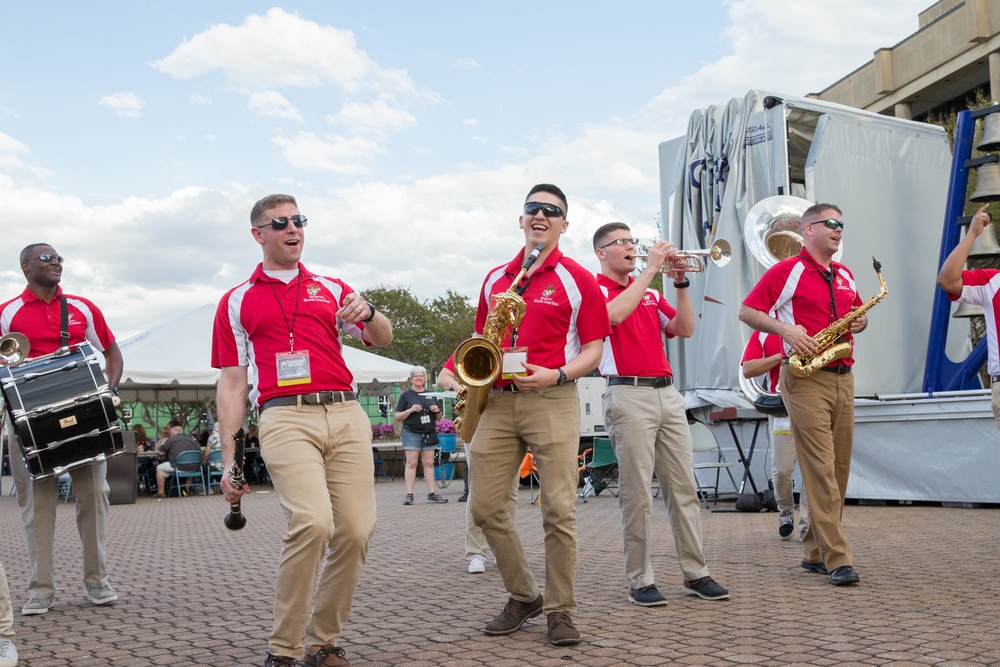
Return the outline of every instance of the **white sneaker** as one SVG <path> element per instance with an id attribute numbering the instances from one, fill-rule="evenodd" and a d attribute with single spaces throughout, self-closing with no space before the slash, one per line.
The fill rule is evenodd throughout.
<path id="1" fill-rule="evenodd" d="M 468 573 L 472 574 L 485 573 L 486 569 L 486 560 L 484 556 L 480 555 L 475 555 L 470 561 L 468 568 Z"/>
<path id="2" fill-rule="evenodd" d="M 18 656 L 17 651 L 12 641 L 5 639 L 0 639 L 0 667 L 16 667 L 18 663 Z"/>
<path id="3" fill-rule="evenodd" d="M 22 607 L 21 614 L 24 615 L 38 615 L 46 613 L 54 604 L 54 599 L 43 600 L 32 598 Z"/>
<path id="4" fill-rule="evenodd" d="M 118 600 L 118 596 L 111 586 L 108 585 L 101 588 L 86 588 L 86 596 L 96 605 L 102 605 L 111 603 Z"/>

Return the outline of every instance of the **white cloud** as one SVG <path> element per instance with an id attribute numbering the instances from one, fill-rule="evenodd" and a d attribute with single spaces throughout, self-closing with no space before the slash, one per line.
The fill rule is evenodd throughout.
<path id="1" fill-rule="evenodd" d="M 476 127 L 478 124 L 478 119 L 473 118 L 470 118 L 462 120 L 462 125 L 469 127 Z"/>
<path id="2" fill-rule="evenodd" d="M 480 68 L 480 65 L 474 58 L 466 56 L 457 60 L 455 63 L 455 67 L 460 70 L 467 71 L 474 71 Z"/>
<path id="3" fill-rule="evenodd" d="M 115 111 L 119 117 L 139 117 L 145 104 L 138 96 L 130 92 L 121 92 L 113 94 L 101 96 L 98 101 L 99 104 Z"/>
<path id="4" fill-rule="evenodd" d="M 299 122 L 303 122 L 303 116 L 284 96 L 277 92 L 271 90 L 262 92 L 252 93 L 249 98 L 248 107 L 254 112 L 261 115 L 279 117 Z"/>
<path id="5" fill-rule="evenodd" d="M 29 151 L 28 146 L 11 136 L 7 134 L 0 132 L 0 154 L 5 153 L 11 154 L 22 153 L 26 153 Z"/>
<path id="6" fill-rule="evenodd" d="M 367 103 L 349 102 L 344 104 L 340 111 L 336 114 L 327 116 L 327 122 L 344 125 L 351 133 L 383 137 L 392 132 L 398 132 L 417 124 L 417 119 L 410 113 L 396 105 L 388 103 L 382 99 Z"/>
<path id="7" fill-rule="evenodd" d="M 200 105 L 213 105 L 213 100 L 209 96 L 199 93 L 194 93 L 190 96 L 189 100 L 191 104 Z"/>
<path id="8" fill-rule="evenodd" d="M 369 170 L 368 166 L 376 154 L 384 153 L 385 149 L 374 141 L 358 137 L 350 138 L 333 135 L 322 138 L 311 132 L 300 132 L 290 139 L 280 135 L 271 140 L 282 149 L 283 158 L 289 163 L 300 169 L 308 171 L 327 171 L 348 175 L 367 175 Z"/>
<path id="9" fill-rule="evenodd" d="M 386 94 L 413 95 L 416 88 L 405 70 L 382 68 L 358 48 L 353 32 L 331 26 L 324 26 L 278 8 L 272 8 L 263 16 L 252 14 L 239 26 L 218 24 L 183 42 L 169 55 L 152 63 L 153 68 L 179 79 L 188 79 L 218 70 L 228 79 L 242 86 L 254 89 L 287 86 L 308 86 L 333 85 L 350 94 L 365 89 L 379 90 Z"/>

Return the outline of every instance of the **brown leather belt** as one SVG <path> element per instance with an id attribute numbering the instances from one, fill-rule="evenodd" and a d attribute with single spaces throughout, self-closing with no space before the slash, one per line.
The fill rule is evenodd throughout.
<path id="1" fill-rule="evenodd" d="M 617 376 L 613 375 L 608 377 L 608 384 L 611 386 L 626 385 L 624 386 L 647 387 L 660 388 L 667 387 L 672 385 L 672 377 L 668 376 L 647 377 L 635 376 Z"/>
<path id="2" fill-rule="evenodd" d="M 322 405 L 341 402 L 356 401 L 357 399 L 355 392 L 343 391 L 325 391 L 303 395 L 287 396 L 278 397 L 265 401 L 260 408 L 261 412 L 271 407 L 280 406 Z"/>

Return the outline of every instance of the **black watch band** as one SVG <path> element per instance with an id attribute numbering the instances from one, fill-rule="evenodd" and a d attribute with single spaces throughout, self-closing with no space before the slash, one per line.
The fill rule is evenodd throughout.
<path id="1" fill-rule="evenodd" d="M 563 386 L 567 381 L 567 376 L 565 372 L 562 368 L 558 369 L 559 376 L 557 382 L 557 386 Z"/>
<path id="2" fill-rule="evenodd" d="M 674 282 L 673 284 L 676 289 L 684 289 L 690 287 L 690 280 L 686 278 L 683 282 Z"/>
<path id="3" fill-rule="evenodd" d="M 368 317 L 361 320 L 364 323 L 370 323 L 373 319 L 377 311 L 375 307 L 371 304 L 366 302 L 370 310 Z"/>

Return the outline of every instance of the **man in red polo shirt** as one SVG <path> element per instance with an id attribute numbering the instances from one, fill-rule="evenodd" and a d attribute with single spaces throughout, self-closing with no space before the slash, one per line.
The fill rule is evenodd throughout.
<path id="1" fill-rule="evenodd" d="M 559 239 L 568 227 L 566 197 L 557 186 L 542 183 L 531 188 L 518 221 L 524 235 L 524 246 L 510 262 L 489 271 L 480 293 L 475 332 L 482 334 L 491 306 L 491 296 L 508 290 L 528 257 L 542 242 L 545 246 L 518 287 L 527 308 L 515 342 L 517 347 L 527 347 L 526 374 L 496 381 L 469 449 L 474 478 L 469 504 L 473 518 L 486 537 L 510 597 L 502 612 L 483 628 L 486 635 L 505 635 L 515 632 L 528 620 L 546 611 L 549 641 L 556 646 L 578 644 L 581 637 L 570 616 L 576 609 L 574 590 L 577 568 L 577 545 L 575 507 L 576 489 L 579 482 L 577 460 L 580 433 L 579 404 L 575 380 L 598 366 L 604 339 L 610 331 L 606 310 L 594 276 L 558 250 Z M 532 450 L 545 491 L 541 507 L 545 536 L 546 576 L 544 601 L 532 573 L 508 507 L 511 482 L 529 446 Z M 505 334 L 502 347 L 510 347 L 510 331 Z"/>
<path id="2" fill-rule="evenodd" d="M 852 356 L 834 362 L 807 377 L 796 377 L 784 364 L 780 372 L 780 384 L 784 403 L 788 411 L 804 485 L 809 495 L 808 529 L 803 539 L 804 559 L 801 564 L 804 569 L 829 576 L 829 583 L 839 586 L 859 583 L 860 578 L 852 566 L 853 557 L 842 523 L 842 515 L 850 468 L 854 426 L 854 379 L 850 369 L 854 362 Z M 778 335 L 785 341 L 786 351 L 814 355 L 820 351 L 813 336 L 862 304 L 852 273 L 832 257 L 839 249 L 844 227 L 841 210 L 833 204 L 820 203 L 808 208 L 802 215 L 803 248 L 797 256 L 783 260 L 770 268 L 744 300 L 738 318 L 753 329 Z M 846 340 L 867 327 L 867 317 L 862 315 L 851 323 Z"/>
<path id="3" fill-rule="evenodd" d="M 625 567 L 630 603 L 648 607 L 667 605 L 667 601 L 656 587 L 651 562 L 652 531 L 650 480 L 654 470 L 663 493 L 686 592 L 708 600 L 728 599 L 729 592 L 712 579 L 703 552 L 697 485 L 693 471 L 691 437 L 682 396 L 673 386 L 672 372 L 662 342 L 662 334 L 687 338 L 694 334 L 695 318 L 683 271 L 677 274 L 677 310 L 649 284 L 663 266 L 676 260 L 674 244 L 660 241 L 649 248 L 646 267 L 635 279 L 631 275 L 635 268 L 635 242 L 626 223 L 616 222 L 603 225 L 595 233 L 592 241 L 602 269 L 597 279 L 607 303 L 612 332 L 606 343 L 599 371 L 609 380 L 603 399 L 604 418 L 619 464 L 619 498 Z"/>
<path id="4" fill-rule="evenodd" d="M 784 541 L 790 540 L 795 529 L 794 512 L 793 474 L 797 459 L 794 440 L 791 433 L 790 418 L 786 415 L 782 416 L 768 415 L 768 424 L 772 456 L 772 481 L 779 514 L 779 537 Z M 778 335 L 754 331 L 748 341 L 741 362 L 744 378 L 754 378 L 767 373 L 769 391 L 777 394 L 779 385 L 779 373 L 784 356 L 784 343 Z M 804 536 L 808 523 L 808 504 L 804 486 L 800 491 L 800 506 L 799 525 L 800 539 Z"/>
<path id="5" fill-rule="evenodd" d="M 263 259 L 248 280 L 226 293 L 220 301 L 214 326 L 212 366 L 221 369 L 217 401 L 225 473 L 220 485 L 227 502 L 234 502 L 248 492 L 247 486 L 235 490 L 228 475 L 234 452 L 233 434 L 245 423 L 249 367 L 255 380 L 249 394 L 252 407 L 259 410 L 259 436 L 262 455 L 288 520 L 277 573 L 274 618 L 265 666 L 295 665 L 300 655 L 306 665 L 330 667 L 350 664 L 336 641 L 348 616 L 376 520 L 370 420 L 357 401 L 353 377 L 342 356 L 343 332 L 372 345 L 388 345 L 393 337 L 390 322 L 343 281 L 314 274 L 300 263 L 306 220 L 290 195 L 271 195 L 256 202 L 250 214 L 252 236 L 262 249 Z"/>
<path id="6" fill-rule="evenodd" d="M 33 244 L 24 248 L 20 255 L 20 265 L 28 284 L 20 296 L 0 305 L 0 335 L 18 331 L 29 339 L 31 359 L 57 352 L 64 344 L 61 334 L 62 297 L 65 297 L 68 313 L 68 346 L 88 342 L 105 357 L 108 385 L 115 393 L 123 371 L 122 355 L 101 311 L 88 299 L 63 293 L 60 284 L 64 260 L 49 244 Z M 20 452 L 13 451 L 10 459 L 18 500 L 25 529 L 31 571 L 28 589 L 29 599 L 22 609 L 22 615 L 45 614 L 54 604 L 53 546 L 58 495 L 58 478 L 54 476 L 32 481 Z M 86 596 L 96 605 L 104 605 L 119 599 L 109 582 L 106 547 L 107 514 L 109 508 L 106 461 L 71 468 L 72 490 L 77 502 L 77 525 L 83 547 L 83 569 Z M 19 445 L 11 439 L 12 451 Z"/>
<path id="7" fill-rule="evenodd" d="M 972 246 L 991 220 L 988 210 L 989 204 L 984 204 L 973 216 L 968 232 L 952 251 L 943 263 L 937 278 L 937 284 L 947 293 L 949 300 L 980 306 L 984 309 L 988 355 L 987 370 L 991 377 L 992 410 L 996 425 L 1000 428 L 1000 353 L 997 334 L 1000 323 L 1000 271 L 993 269 L 983 269 L 963 270 Z"/>

